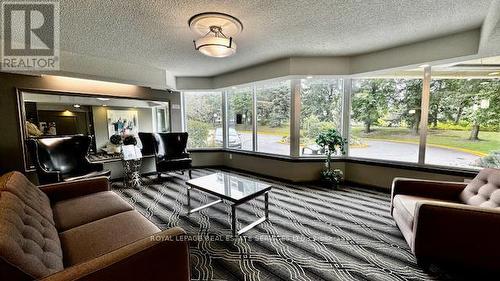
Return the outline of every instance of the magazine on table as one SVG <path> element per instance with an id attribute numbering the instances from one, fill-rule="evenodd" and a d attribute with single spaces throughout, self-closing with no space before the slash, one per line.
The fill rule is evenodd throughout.
<path id="1" fill-rule="evenodd" d="M 122 147 L 122 151 L 123 159 L 126 160 L 137 160 L 142 158 L 142 153 L 139 147 L 134 145 L 123 145 Z"/>

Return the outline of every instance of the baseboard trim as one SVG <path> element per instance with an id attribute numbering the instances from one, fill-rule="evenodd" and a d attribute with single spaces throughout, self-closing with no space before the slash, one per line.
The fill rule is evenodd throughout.
<path id="1" fill-rule="evenodd" d="M 374 190 L 385 193 L 389 194 L 391 193 L 391 189 L 382 187 L 379 186 L 366 184 L 358 183 L 354 181 L 346 181 L 345 184 L 346 186 L 350 186 L 360 188 L 372 190 Z"/>

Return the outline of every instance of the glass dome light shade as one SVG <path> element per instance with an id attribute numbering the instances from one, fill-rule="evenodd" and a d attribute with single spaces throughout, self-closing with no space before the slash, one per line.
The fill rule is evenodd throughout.
<path id="1" fill-rule="evenodd" d="M 227 57 L 232 55 L 236 53 L 237 46 L 234 41 L 230 38 L 218 37 L 208 36 L 210 37 L 203 37 L 198 39 L 194 41 L 195 48 L 205 55 L 213 57 Z"/>

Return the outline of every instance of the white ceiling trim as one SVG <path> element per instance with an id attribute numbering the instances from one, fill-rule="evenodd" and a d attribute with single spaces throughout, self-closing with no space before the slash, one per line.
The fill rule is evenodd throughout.
<path id="1" fill-rule="evenodd" d="M 454 59 L 461 60 L 465 57 L 478 54 L 480 37 L 480 29 L 477 29 L 469 31 L 463 32 L 438 38 L 394 48 L 389 49 L 372 53 L 355 56 L 351 58 L 351 74 L 360 74 L 389 69 L 411 66 L 418 64 L 435 64 L 438 62 L 449 59 Z"/>
<path id="2" fill-rule="evenodd" d="M 496 29 L 500 29 L 500 0 L 493 0 L 491 4 L 485 19 L 482 26 L 481 31 L 480 50 L 486 49 L 491 38 Z"/>
<path id="3" fill-rule="evenodd" d="M 88 78 L 95 79 L 101 77 L 109 81 L 132 84 L 142 86 L 146 86 L 159 89 L 165 89 L 167 84 L 166 81 L 166 70 L 161 69 L 149 66 L 135 64 L 122 62 L 118 61 L 67 52 L 61 51 L 61 69 L 68 73 L 72 73 L 79 78 Z"/>
<path id="4" fill-rule="evenodd" d="M 149 87 L 155 89 L 175 89 L 175 77 L 166 70 L 149 66 L 134 64 L 103 58 L 77 54 L 60 50 L 60 71 L 11 71 L 9 72 L 30 75 L 49 75 L 62 76 L 85 79 L 118 83 Z"/>
<path id="5" fill-rule="evenodd" d="M 362 55 L 347 57 L 293 57 L 278 60 L 211 77 L 176 77 L 177 90 L 187 90 L 218 89 L 264 80 L 301 75 L 331 75 L 340 76 L 368 74 L 382 70 L 386 70 L 417 66 L 421 64 L 441 64 L 473 58 L 478 55 L 480 36 L 480 28 L 443 37 Z"/>

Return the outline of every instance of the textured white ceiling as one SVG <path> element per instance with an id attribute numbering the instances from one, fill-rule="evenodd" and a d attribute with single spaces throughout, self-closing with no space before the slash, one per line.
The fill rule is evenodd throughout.
<path id="1" fill-rule="evenodd" d="M 309 0 L 225 1 L 203 0 L 125 0 L 121 1 L 105 0 L 61 0 L 61 48 L 66 51 L 125 62 L 152 66 L 164 69 L 178 76 L 210 76 L 275 59 L 292 56 L 339 56 L 352 55 L 379 50 L 480 27 L 487 13 L 491 0 L 331 0 L 315 1 Z M 234 57 L 220 59 L 207 57 L 194 50 L 192 42 L 194 38 L 187 25 L 188 20 L 193 14 L 214 11 L 228 13 L 240 19 L 244 26 L 243 32 L 235 39 L 239 49 Z"/>

